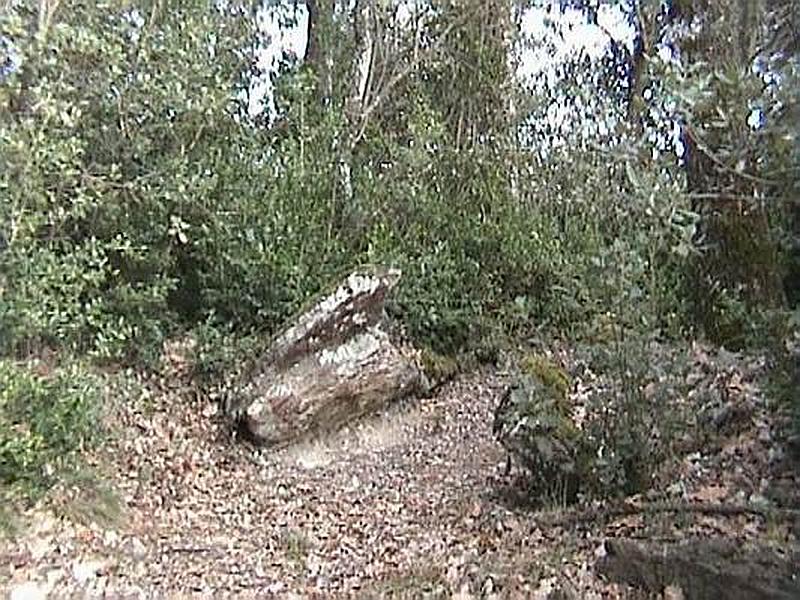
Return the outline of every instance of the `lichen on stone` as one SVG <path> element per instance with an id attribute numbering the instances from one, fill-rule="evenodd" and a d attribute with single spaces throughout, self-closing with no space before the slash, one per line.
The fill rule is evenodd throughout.
<path id="1" fill-rule="evenodd" d="M 435 385 L 448 381 L 458 374 L 459 370 L 459 366 L 458 362 L 455 358 L 440 354 L 428 348 L 425 348 L 420 351 L 419 360 L 422 366 L 424 372 L 428 379 Z"/>
<path id="2" fill-rule="evenodd" d="M 522 369 L 523 373 L 536 377 L 543 384 L 551 389 L 559 397 L 566 400 L 571 386 L 569 377 L 565 370 L 549 359 L 540 355 L 529 354 L 522 361 Z"/>

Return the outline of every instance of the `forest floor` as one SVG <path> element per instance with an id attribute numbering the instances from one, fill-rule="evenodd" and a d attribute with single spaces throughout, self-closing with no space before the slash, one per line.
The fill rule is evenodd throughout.
<path id="1" fill-rule="evenodd" d="M 604 581 L 593 566 L 605 552 L 604 540 L 617 537 L 658 538 L 721 536 L 740 542 L 755 539 L 782 549 L 797 542 L 796 524 L 753 514 L 718 514 L 633 511 L 623 516 L 573 512 L 555 507 L 538 512 L 516 506 L 509 498 L 513 482 L 502 474 L 506 455 L 491 434 L 492 415 L 505 383 L 499 374 L 488 371 L 461 376 L 427 398 L 403 404 L 321 440 L 270 452 L 230 439 L 221 426 L 214 405 L 193 395 L 189 387 L 160 383 L 147 402 L 111 401 L 114 436 L 88 459 L 103 476 L 116 498 L 121 512 L 102 526 L 95 519 L 79 518 L 81 504 L 97 510 L 104 498 L 75 486 L 61 489 L 62 500 L 27 514 L 29 526 L 13 539 L 0 543 L 0 590 L 13 598 L 305 598 L 350 597 L 373 598 L 635 598 L 648 597 L 625 586 Z M 729 437 L 713 454 L 687 456 L 673 475 L 687 501 L 716 503 L 759 498 L 776 483 L 797 502 L 798 472 L 782 465 L 775 427 L 759 391 L 746 375 L 725 384 L 754 407 L 747 426 Z"/>

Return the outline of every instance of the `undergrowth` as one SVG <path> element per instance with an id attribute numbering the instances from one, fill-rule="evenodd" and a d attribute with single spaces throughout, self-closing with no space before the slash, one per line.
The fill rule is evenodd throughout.
<path id="1" fill-rule="evenodd" d="M 99 441 L 101 430 L 98 416 L 99 404 L 99 382 L 84 369 L 74 365 L 56 369 L 47 373 L 39 373 L 30 366 L 0 359 L 0 491 L 5 509 L 22 503 L 28 505 L 40 498 L 57 483 L 74 474 L 79 467 L 79 453 Z"/>

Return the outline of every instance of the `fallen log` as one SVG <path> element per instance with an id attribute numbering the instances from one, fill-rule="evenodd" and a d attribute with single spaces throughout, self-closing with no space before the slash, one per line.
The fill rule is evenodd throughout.
<path id="1" fill-rule="evenodd" d="M 800 552 L 796 547 L 779 551 L 773 548 L 745 546 L 735 541 L 719 539 L 691 539 L 676 543 L 645 542 L 626 539 L 613 539 L 605 541 L 605 554 L 596 565 L 598 572 L 609 580 L 642 588 L 653 594 L 661 594 L 667 586 L 678 587 L 686 600 L 715 600 L 722 598 L 729 600 L 792 600 L 800 598 Z"/>
<path id="2" fill-rule="evenodd" d="M 238 422 L 247 436 L 261 445 L 281 445 L 314 432 L 332 430 L 356 418 L 379 409 L 391 402 L 425 388 L 425 378 L 419 364 L 418 353 L 408 345 L 393 339 L 388 332 L 384 315 L 384 305 L 387 295 L 398 282 L 401 273 L 396 269 L 377 268 L 353 272 L 330 294 L 320 299 L 295 319 L 292 324 L 276 337 L 263 357 L 256 361 L 257 368 L 236 391 L 228 407 L 228 414 Z"/>

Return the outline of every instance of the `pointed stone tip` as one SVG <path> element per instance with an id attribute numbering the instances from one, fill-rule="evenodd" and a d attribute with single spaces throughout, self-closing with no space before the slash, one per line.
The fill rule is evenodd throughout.
<path id="1" fill-rule="evenodd" d="M 382 265 L 363 266 L 352 273 L 348 278 L 363 279 L 375 282 L 379 286 L 391 289 L 398 283 L 402 275 L 402 270 L 396 267 Z"/>
<path id="2" fill-rule="evenodd" d="M 397 284 L 400 279 L 402 275 L 402 271 L 398 268 L 394 267 L 384 267 L 380 273 L 379 271 L 381 277 L 386 281 L 389 288 L 393 287 Z"/>

